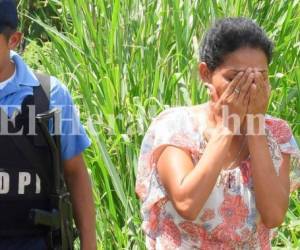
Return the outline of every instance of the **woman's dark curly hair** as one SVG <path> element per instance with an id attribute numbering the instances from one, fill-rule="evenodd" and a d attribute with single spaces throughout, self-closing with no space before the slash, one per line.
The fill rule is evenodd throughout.
<path id="1" fill-rule="evenodd" d="M 253 21 L 249 19 L 241 17 L 236 18 L 225 18 L 218 21 L 214 24 L 212 28 L 208 30 L 204 37 L 200 51 L 200 61 L 205 62 L 210 70 L 214 70 L 223 63 L 224 56 L 238 49 L 243 47 L 258 48 L 262 50 L 265 54 L 267 58 L 269 64 L 272 58 L 273 43 L 267 36 L 263 30 Z"/>

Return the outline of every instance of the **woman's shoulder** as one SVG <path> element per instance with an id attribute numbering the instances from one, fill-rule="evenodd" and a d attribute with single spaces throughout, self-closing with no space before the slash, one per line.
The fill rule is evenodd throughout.
<path id="1" fill-rule="evenodd" d="M 289 141 L 292 137 L 292 131 L 287 121 L 281 118 L 273 116 L 269 114 L 266 114 L 265 116 L 265 120 L 266 126 L 271 132 L 273 136 L 274 136 L 279 144 L 285 143 Z"/>
<path id="2" fill-rule="evenodd" d="M 204 104 L 199 104 L 201 105 L 180 106 L 175 106 L 169 107 L 162 111 L 156 116 L 153 119 L 153 120 L 158 121 L 166 119 L 175 118 L 184 117 L 184 116 L 189 114 L 190 113 L 196 113 L 201 112 L 202 109 L 203 111 Z"/>
<path id="3" fill-rule="evenodd" d="M 181 106 L 177 106 L 169 107 L 162 111 L 155 117 L 153 118 L 156 120 L 161 120 L 165 118 L 165 117 L 169 117 L 174 116 L 180 114 L 186 114 L 190 112 L 191 113 L 195 115 L 204 113 L 206 111 L 208 103 L 205 103 L 197 105 Z"/>
<path id="4" fill-rule="evenodd" d="M 157 115 L 153 117 L 151 123 L 149 127 L 149 130 L 155 130 L 157 127 L 161 132 L 164 128 L 170 131 L 183 126 L 182 124 L 187 121 L 187 106 L 172 106 L 174 107 L 169 107 L 162 111 Z"/>
<path id="5" fill-rule="evenodd" d="M 276 116 L 274 116 L 270 114 L 265 114 L 265 119 L 267 122 L 274 123 L 286 123 L 288 122 L 284 119 Z"/>
<path id="6" fill-rule="evenodd" d="M 176 117 L 178 114 L 182 114 L 186 112 L 186 106 L 174 106 L 172 107 L 168 107 L 162 111 L 153 118 L 153 121 L 160 121 L 165 119 L 172 118 Z"/>
<path id="7" fill-rule="evenodd" d="M 205 124 L 205 118 L 207 107 L 207 103 L 202 104 L 186 106 L 180 106 L 170 107 L 166 109 L 161 112 L 155 117 L 153 119 L 150 127 L 154 128 L 155 127 L 159 127 L 160 131 L 163 127 L 167 127 L 170 130 L 182 129 L 187 130 L 193 131 L 197 132 L 201 125 Z"/>

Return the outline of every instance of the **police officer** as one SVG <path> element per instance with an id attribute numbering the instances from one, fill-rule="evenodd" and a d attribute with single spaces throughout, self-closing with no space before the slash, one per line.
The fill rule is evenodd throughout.
<path id="1" fill-rule="evenodd" d="M 0 139 L 0 249 L 47 249 L 44 235 L 27 223 L 27 219 L 24 211 L 33 204 L 39 206 L 38 202 L 43 205 L 43 200 L 46 193 L 45 188 L 47 181 L 47 169 L 42 174 L 24 156 L 8 136 L 1 134 Z M 61 152 L 65 179 L 71 195 L 76 225 L 80 233 L 81 249 L 91 250 L 96 248 L 95 223 L 95 214 L 90 181 L 82 155 L 83 151 L 89 146 L 90 142 L 75 110 L 71 96 L 67 88 L 54 77 L 51 77 L 50 100 L 50 109 L 58 106 L 61 110 Z M 1 130 L 4 126 L 2 118 L 6 115 L 8 119 L 16 118 L 20 121 L 26 120 L 26 113 L 23 108 L 25 102 L 30 102 L 30 96 L 32 97 L 34 88 L 41 84 L 30 69 L 18 54 L 14 51 L 20 43 L 23 34 L 17 30 L 18 22 L 16 3 L 12 0 L 0 0 L 0 95 L 1 117 Z M 38 149 L 42 157 L 47 157 L 47 149 Z M 45 160 L 44 168 L 50 167 Z"/>

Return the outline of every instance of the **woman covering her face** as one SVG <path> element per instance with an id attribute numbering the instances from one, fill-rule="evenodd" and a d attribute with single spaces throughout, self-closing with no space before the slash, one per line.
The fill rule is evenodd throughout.
<path id="1" fill-rule="evenodd" d="M 272 228 L 279 226 L 283 221 L 288 208 L 289 194 L 299 186 L 300 152 L 287 121 L 266 114 L 270 91 L 268 76 L 268 66 L 271 59 L 273 45 L 261 28 L 252 21 L 244 18 L 227 18 L 217 22 L 205 35 L 200 52 L 201 62 L 199 66 L 200 76 L 210 92 L 210 101 L 202 105 L 174 107 L 161 112 L 152 122 L 143 140 L 139 157 L 136 190 L 141 202 L 141 209 L 147 249 L 202 249 L 206 250 L 225 249 L 270 249 L 273 232 Z"/>

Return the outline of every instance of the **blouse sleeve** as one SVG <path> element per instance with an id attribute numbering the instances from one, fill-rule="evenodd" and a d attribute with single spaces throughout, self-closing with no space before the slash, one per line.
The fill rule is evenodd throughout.
<path id="1" fill-rule="evenodd" d="M 280 144 L 281 153 L 282 152 L 291 155 L 290 166 L 291 171 L 290 172 L 291 192 L 295 191 L 296 189 L 300 188 L 300 153 L 299 148 L 296 141 L 294 136 L 292 135 L 290 139 L 285 143 Z"/>
<path id="2" fill-rule="evenodd" d="M 149 227 L 152 227 L 152 232 L 157 220 L 157 215 L 159 208 L 158 204 L 165 199 L 167 195 L 165 189 L 159 179 L 156 166 L 157 161 L 162 151 L 166 146 L 171 145 L 182 148 L 191 152 L 195 147 L 191 132 L 191 126 L 187 115 L 183 107 L 176 107 L 165 110 L 161 113 L 153 120 L 144 137 L 142 143 L 138 161 L 137 176 L 135 190 L 141 201 L 141 210 L 144 224 L 143 228 L 147 231 L 149 231 Z"/>
<path id="3" fill-rule="evenodd" d="M 277 142 L 279 146 L 281 152 L 290 155 L 290 177 L 291 189 L 290 187 L 291 193 L 300 187 L 300 152 L 299 147 L 294 136 L 290 127 L 286 121 L 281 119 L 275 118 L 277 119 L 272 119 L 268 121 L 270 125 L 272 133 L 276 139 Z"/>

